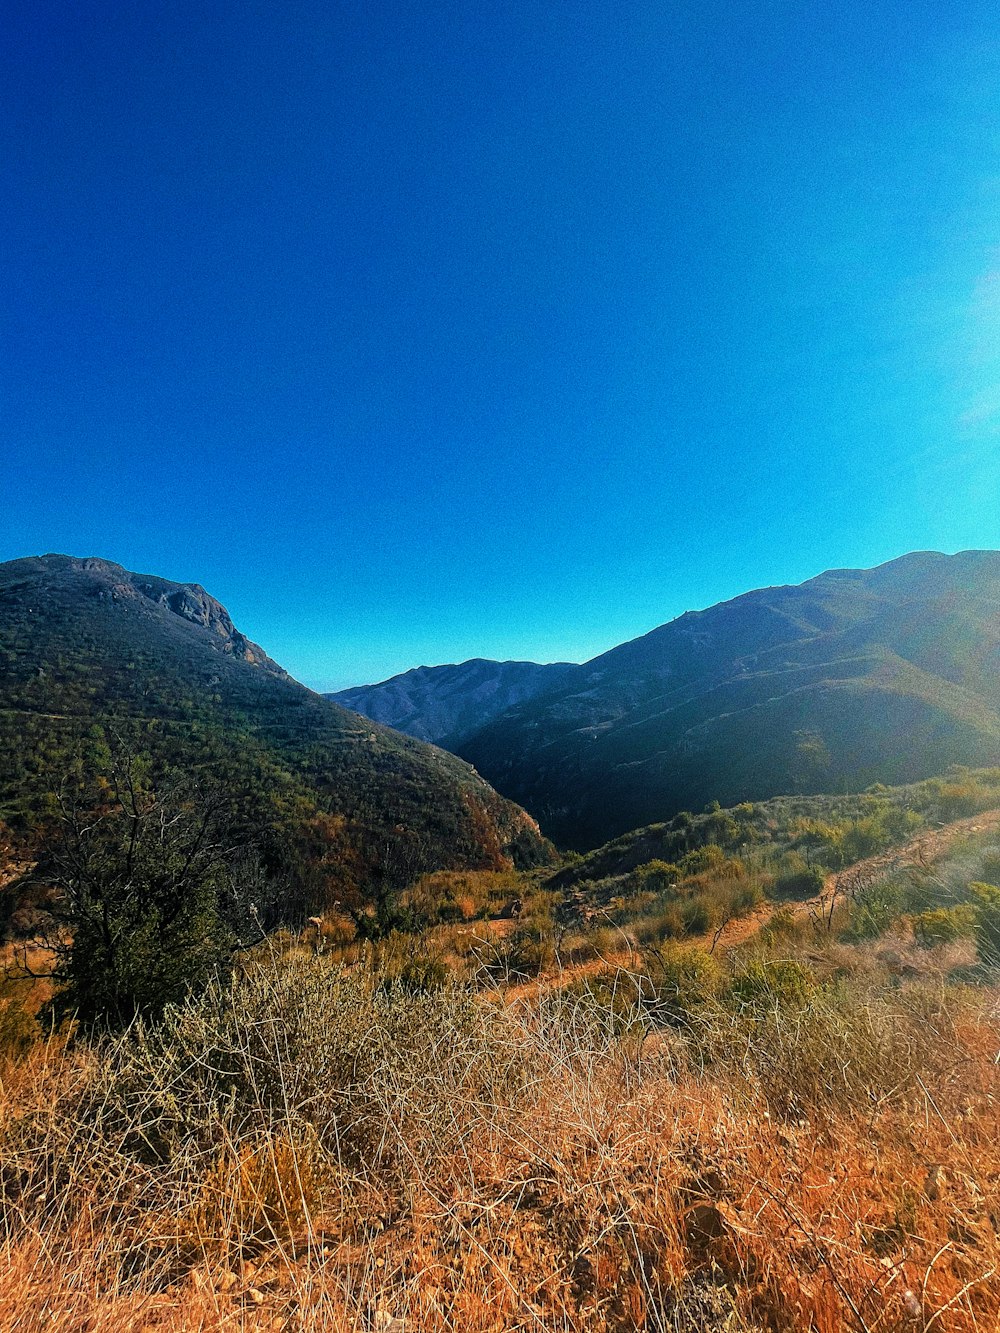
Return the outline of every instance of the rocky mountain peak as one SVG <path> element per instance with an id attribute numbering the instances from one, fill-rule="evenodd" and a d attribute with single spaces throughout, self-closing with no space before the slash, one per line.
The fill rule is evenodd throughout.
<path id="1" fill-rule="evenodd" d="M 98 557 L 77 558 L 56 553 L 11 563 L 40 586 L 54 586 L 69 576 L 83 577 L 85 588 L 89 583 L 92 596 L 139 613 L 174 616 L 187 623 L 207 630 L 213 635 L 215 649 L 281 675 L 287 674 L 271 660 L 262 649 L 238 630 L 225 606 L 197 583 L 179 583 L 156 576 L 133 573 L 117 563 Z"/>

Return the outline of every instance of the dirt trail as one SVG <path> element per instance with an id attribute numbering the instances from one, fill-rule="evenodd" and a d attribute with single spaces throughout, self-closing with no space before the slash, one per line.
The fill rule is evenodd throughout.
<path id="1" fill-rule="evenodd" d="M 892 870 L 933 863 L 960 837 L 1000 830 L 1000 809 L 993 809 L 935 828 L 923 830 L 906 844 L 864 859 L 827 876 L 822 893 L 811 898 L 783 904 L 767 901 L 747 915 L 728 922 L 720 932 L 686 937 L 684 942 L 719 952 L 726 951 L 750 940 L 781 906 L 788 906 L 797 918 L 810 917 L 822 921 L 838 900 L 857 892 Z M 554 976 L 536 978 L 511 987 L 508 993 L 508 1000 L 542 990 L 556 983 L 563 985 L 570 979 L 579 979 L 602 972 L 610 965 L 633 970 L 640 958 L 639 950 L 613 950 L 604 957 L 562 967 Z"/>
<path id="2" fill-rule="evenodd" d="M 886 874 L 903 867 L 929 864 L 938 859 L 958 838 L 1000 830 L 1000 809 L 994 809 L 935 828 L 923 830 L 907 843 L 864 859 L 827 876 L 822 893 L 807 900 L 788 902 L 795 917 L 828 918 L 837 901 L 855 894 Z M 729 922 L 718 937 L 715 948 L 727 949 L 744 942 L 755 934 L 781 904 L 766 902 L 747 916 Z"/>

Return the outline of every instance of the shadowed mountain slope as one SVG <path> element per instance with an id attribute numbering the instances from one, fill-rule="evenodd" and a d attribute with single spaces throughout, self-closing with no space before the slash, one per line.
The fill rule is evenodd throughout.
<path id="1" fill-rule="evenodd" d="M 501 662 L 484 659 L 473 659 L 460 664 L 415 668 L 378 684 L 346 689 L 327 696 L 345 707 L 418 738 L 451 748 L 495 718 L 559 684 L 572 668 L 570 664 L 560 663 L 542 665 L 530 662 Z"/>
<path id="2" fill-rule="evenodd" d="M 461 759 L 361 718 L 299 684 L 236 629 L 224 608 L 200 587 L 132 573 L 108 561 L 52 555 L 0 564 L 0 816 L 14 827 L 29 828 L 74 754 L 106 733 L 125 733 L 157 766 L 213 777 L 256 834 L 270 837 L 274 847 L 295 847 L 294 875 L 310 877 L 317 898 L 364 896 L 373 883 L 402 882 L 431 867 L 495 867 L 544 859 L 548 852 L 532 819 L 498 795 Z"/>
<path id="3" fill-rule="evenodd" d="M 899 783 L 926 777 L 954 763 L 989 765 L 1000 761 L 1000 552 L 916 553 L 871 570 L 832 570 L 801 585 L 757 590 L 705 611 L 688 613 L 569 672 L 555 688 L 487 724 L 457 748 L 500 790 L 529 809 L 552 837 L 573 846 L 592 847 L 630 829 L 716 799 L 726 805 L 788 792 L 852 790 L 876 781 Z"/>

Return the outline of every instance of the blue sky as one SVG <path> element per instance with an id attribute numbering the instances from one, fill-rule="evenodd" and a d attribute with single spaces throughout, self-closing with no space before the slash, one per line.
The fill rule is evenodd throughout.
<path id="1" fill-rule="evenodd" d="M 240 626 L 305 682 L 329 689 L 468 655 L 580 660 L 683 612 L 764 584 L 797 581 L 830 566 L 872 565 L 910 549 L 1000 546 L 1000 25 L 994 5 L 844 0 L 837 7 L 786 3 L 367 3 L 53 4 L 8 9 L 0 72 L 0 159 L 3 163 L 0 397 L 1 559 L 52 550 L 106 556 L 138 570 L 201 583 L 226 603 Z"/>

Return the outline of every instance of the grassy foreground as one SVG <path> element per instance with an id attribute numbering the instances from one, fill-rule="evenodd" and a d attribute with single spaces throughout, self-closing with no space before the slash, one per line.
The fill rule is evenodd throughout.
<path id="1" fill-rule="evenodd" d="M 3 1209 L 0 1326 L 10 1330 L 425 1330 L 726 1330 L 995 1330 L 1000 1324 L 999 991 L 946 980 L 961 962 L 961 942 L 922 951 L 910 942 L 824 946 L 804 939 L 715 970 L 692 950 L 674 955 L 676 987 L 654 991 L 621 972 L 608 995 L 548 988 L 511 1004 L 501 993 L 449 986 L 422 992 L 300 949 L 256 958 L 233 983 L 169 1011 L 163 1024 L 101 1043 L 42 1042 L 5 1070 L 0 1098 Z"/>
<path id="2" fill-rule="evenodd" d="M 372 942 L 333 919 L 274 936 L 228 975 L 151 1022 L 105 1038 L 67 1027 L 45 1038 L 33 1014 L 47 992 L 39 982 L 7 980 L 0 1005 L 0 1329 L 65 1333 L 271 1330 L 370 1333 L 995 1333 L 1000 1326 L 1000 886 L 996 813 L 934 829 L 829 879 L 829 856 L 883 847 L 915 825 L 908 805 L 898 830 L 882 797 L 836 823 L 770 808 L 755 840 L 709 811 L 710 832 L 740 851 L 705 842 L 671 864 L 657 859 L 662 828 L 573 870 L 563 898 L 552 880 L 491 874 L 425 877 L 401 900 L 400 927 Z"/>

